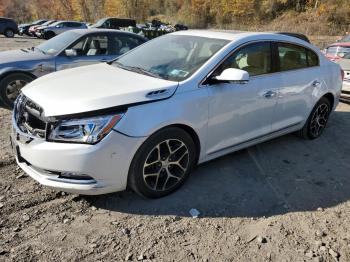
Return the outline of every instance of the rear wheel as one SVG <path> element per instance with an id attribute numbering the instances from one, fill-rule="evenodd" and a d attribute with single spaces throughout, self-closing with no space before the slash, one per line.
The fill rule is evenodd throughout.
<path id="1" fill-rule="evenodd" d="M 15 73 L 5 77 L 5 78 L 0 81 L 0 93 L 1 99 L 3 102 L 6 108 L 11 109 L 13 108 L 13 105 L 15 100 L 20 93 L 22 88 L 33 80 L 33 78 L 27 75 L 20 73 Z"/>
<path id="2" fill-rule="evenodd" d="M 47 32 L 46 32 L 44 37 L 47 41 L 48 40 L 52 38 L 55 37 L 55 33 L 51 31 Z"/>
<path id="3" fill-rule="evenodd" d="M 194 167 L 196 159 L 196 151 L 194 142 L 188 133 L 179 128 L 171 127 L 162 130 L 151 136 L 139 149 L 135 155 L 130 168 L 128 180 L 128 185 L 136 192 L 142 196 L 146 197 L 155 198 L 161 197 L 172 193 L 182 185 Z"/>
<path id="4" fill-rule="evenodd" d="M 6 29 L 4 33 L 5 36 L 9 38 L 13 38 L 15 34 L 15 32 L 11 29 Z"/>
<path id="5" fill-rule="evenodd" d="M 315 139 L 321 136 L 327 124 L 331 111 L 332 110 L 331 105 L 328 99 L 324 97 L 322 97 L 315 106 L 312 111 L 308 119 L 303 128 L 298 133 L 299 136 L 306 139 Z"/>

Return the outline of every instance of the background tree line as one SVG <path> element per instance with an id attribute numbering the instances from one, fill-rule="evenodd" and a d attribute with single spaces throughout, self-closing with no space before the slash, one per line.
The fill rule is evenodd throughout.
<path id="1" fill-rule="evenodd" d="M 157 18 L 169 23 L 184 23 L 193 28 L 202 28 L 213 27 L 229 29 L 263 29 L 267 28 L 278 29 L 285 27 L 304 32 L 305 30 L 330 31 L 335 33 L 349 29 L 350 21 L 350 9 L 349 0 L 218 0 L 214 1 L 208 0 L 24 0 L 0 0 L 0 15 L 15 18 L 19 23 L 41 18 L 51 18 L 94 22 L 100 18 L 109 16 L 133 18 L 140 22 Z"/>

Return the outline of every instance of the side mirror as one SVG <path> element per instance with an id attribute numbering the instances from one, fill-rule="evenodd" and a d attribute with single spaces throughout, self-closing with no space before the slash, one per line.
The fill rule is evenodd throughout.
<path id="1" fill-rule="evenodd" d="M 214 79 L 218 81 L 230 82 L 247 83 L 249 80 L 249 73 L 246 71 L 234 68 L 227 68 L 229 69 L 225 69 L 221 74 L 221 75 L 215 77 Z"/>
<path id="2" fill-rule="evenodd" d="M 73 49 L 66 49 L 65 51 L 65 55 L 68 57 L 73 57 L 77 56 L 77 51 Z"/>
<path id="3" fill-rule="evenodd" d="M 57 25 L 54 27 L 59 28 L 60 28 L 60 25 Z"/>

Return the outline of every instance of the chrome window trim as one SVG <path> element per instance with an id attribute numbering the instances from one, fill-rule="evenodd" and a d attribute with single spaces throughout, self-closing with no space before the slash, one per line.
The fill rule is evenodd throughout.
<path id="1" fill-rule="evenodd" d="M 301 44 L 285 40 L 265 39 L 259 39 L 261 40 L 257 40 L 249 41 L 245 43 L 238 46 L 231 51 L 215 65 L 215 66 L 199 83 L 198 87 L 200 88 L 208 86 L 203 84 L 215 71 L 218 67 L 222 64 L 232 55 L 236 52 L 248 45 L 261 42 L 279 43 L 286 43 L 296 45 L 304 48 L 311 51 L 317 55 L 318 59 L 318 65 L 316 66 L 312 66 L 304 68 L 301 68 L 284 71 L 278 71 L 259 75 L 255 76 L 251 76 L 250 79 L 253 79 L 266 76 L 288 72 L 303 70 L 321 66 L 320 63 L 321 60 L 319 54 L 308 47 L 305 46 Z"/>

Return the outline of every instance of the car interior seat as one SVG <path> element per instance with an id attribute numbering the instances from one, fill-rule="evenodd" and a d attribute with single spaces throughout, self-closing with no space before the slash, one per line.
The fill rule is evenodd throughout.
<path id="1" fill-rule="evenodd" d="M 300 68 L 303 66 L 301 62 L 301 55 L 299 52 L 295 51 L 287 51 L 281 60 L 281 70 L 283 71 Z"/>
<path id="2" fill-rule="evenodd" d="M 267 56 L 265 53 L 261 52 L 252 52 L 254 53 L 249 53 L 247 56 L 247 66 L 243 67 L 242 70 L 244 70 L 248 72 L 251 76 L 262 74 L 267 72 L 268 70 L 268 61 Z"/>
<path id="3" fill-rule="evenodd" d="M 92 40 L 90 46 L 88 53 L 87 51 L 87 56 L 90 56 L 97 55 L 101 54 L 101 50 L 100 43 L 98 40 Z"/>

